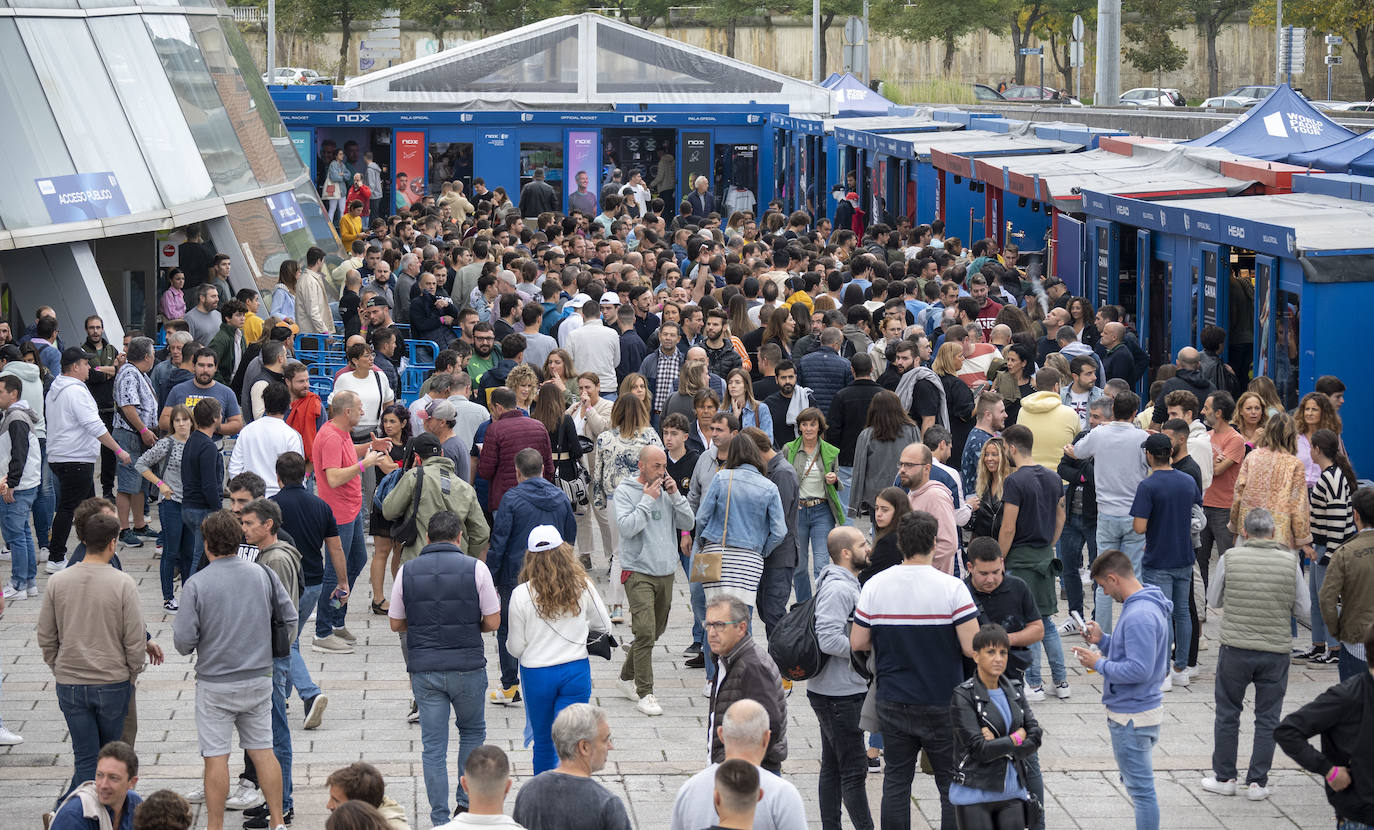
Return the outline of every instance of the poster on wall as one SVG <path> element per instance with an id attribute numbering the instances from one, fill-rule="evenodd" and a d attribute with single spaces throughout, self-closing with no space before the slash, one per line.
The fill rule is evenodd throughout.
<path id="1" fill-rule="evenodd" d="M 280 232 L 284 235 L 293 231 L 305 228 L 306 224 L 305 217 L 293 192 L 289 190 L 264 197 L 267 205 Z"/>
<path id="2" fill-rule="evenodd" d="M 426 163 L 425 136 L 423 132 L 396 131 L 395 136 L 396 155 L 395 176 L 395 208 L 399 210 L 408 209 L 423 198 L 425 186 L 425 167 Z"/>
<path id="3" fill-rule="evenodd" d="M 314 168 L 311 150 L 312 130 L 307 129 L 303 130 L 293 129 L 288 131 L 288 135 L 302 162 L 313 178 Z"/>
<path id="4" fill-rule="evenodd" d="M 1202 322 L 1204 326 L 1218 324 L 1218 258 L 1216 252 L 1206 251 L 1203 253 Z"/>
<path id="5" fill-rule="evenodd" d="M 1273 344 L 1275 337 L 1272 312 L 1273 300 L 1273 262 L 1265 257 L 1256 257 L 1254 296 L 1258 305 L 1256 335 L 1255 339 L 1257 350 L 1254 373 L 1255 377 L 1270 376 Z"/>
<path id="6" fill-rule="evenodd" d="M 83 173 L 36 179 L 35 182 L 50 217 L 54 223 L 77 222 L 130 214 L 130 210 L 114 172 L 107 172 Z"/>
<path id="7" fill-rule="evenodd" d="M 1096 264 L 1097 302 L 1099 306 L 1109 302 L 1110 294 L 1110 231 L 1108 227 L 1100 225 L 1096 228 Z"/>
<path id="8" fill-rule="evenodd" d="M 702 176 L 708 178 L 708 191 L 711 174 L 710 132 L 681 132 L 681 138 L 683 150 L 682 159 L 682 190 L 685 195 L 692 190 L 697 177 Z"/>
<path id="9" fill-rule="evenodd" d="M 601 187 L 599 172 L 598 134 L 593 131 L 568 131 L 567 138 L 566 167 L 569 177 L 568 185 L 568 209 L 581 211 L 589 216 L 596 216 L 599 210 L 598 199 Z"/>

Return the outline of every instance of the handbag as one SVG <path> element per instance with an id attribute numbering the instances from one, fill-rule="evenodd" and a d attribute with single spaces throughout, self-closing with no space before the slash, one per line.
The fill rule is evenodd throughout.
<path id="1" fill-rule="evenodd" d="M 400 543 L 403 547 L 414 543 L 417 539 L 419 534 L 418 521 L 418 513 L 424 481 L 423 466 L 413 468 L 416 473 L 417 480 L 415 486 L 411 508 L 402 518 L 399 522 L 393 525 L 390 534 L 393 541 Z"/>
<path id="2" fill-rule="evenodd" d="M 609 661 L 612 657 L 613 650 L 620 645 L 618 640 L 609 631 L 599 631 L 591 630 L 590 625 L 584 645 L 589 655 L 596 656 Z M 536 614 L 558 637 L 566 642 L 572 642 L 560 632 L 546 619 Z"/>
<path id="3" fill-rule="evenodd" d="M 291 647 L 295 633 L 295 624 L 288 624 L 284 618 L 278 612 L 272 587 L 272 574 L 266 566 L 259 564 L 268 577 L 267 590 L 267 596 L 270 613 L 271 650 L 274 659 L 288 658 L 291 654 Z"/>
<path id="4" fill-rule="evenodd" d="M 730 503 L 733 481 L 733 470 L 728 478 L 726 508 L 721 540 L 718 546 L 722 550 L 708 550 L 704 547 L 695 552 L 691 561 L 691 571 L 689 577 L 689 582 L 700 583 L 720 582 L 721 578 L 723 551 L 728 533 L 728 523 Z"/>
<path id="5" fill-rule="evenodd" d="M 575 475 L 568 477 L 562 474 L 561 469 L 556 469 L 555 478 L 557 484 L 569 499 L 574 507 L 587 507 L 590 502 L 590 476 L 586 468 L 579 463 L 574 462 L 576 471 Z"/>
<path id="6" fill-rule="evenodd" d="M 342 187 L 339 183 L 332 180 L 326 180 L 322 189 L 321 195 L 323 199 L 330 200 L 335 200 L 343 198 Z"/>

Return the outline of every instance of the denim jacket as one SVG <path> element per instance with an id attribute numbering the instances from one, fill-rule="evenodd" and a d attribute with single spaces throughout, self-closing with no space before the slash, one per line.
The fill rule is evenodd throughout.
<path id="1" fill-rule="evenodd" d="M 778 546 L 787 533 L 781 501 L 776 485 L 750 464 L 734 469 L 721 469 L 715 475 L 701 500 L 697 513 L 697 543 L 712 542 L 756 551 L 765 557 Z M 726 528 L 727 499 L 729 512 L 729 524 Z"/>

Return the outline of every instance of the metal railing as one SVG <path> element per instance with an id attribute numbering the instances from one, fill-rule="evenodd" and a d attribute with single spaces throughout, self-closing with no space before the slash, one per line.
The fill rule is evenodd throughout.
<path id="1" fill-rule="evenodd" d="M 265 12 L 261 7 L 253 6 L 231 6 L 230 8 L 234 21 L 238 23 L 261 23 L 265 18 Z"/>

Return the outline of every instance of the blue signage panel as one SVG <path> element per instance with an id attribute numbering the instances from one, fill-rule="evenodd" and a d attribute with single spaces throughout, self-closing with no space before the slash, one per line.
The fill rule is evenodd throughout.
<path id="1" fill-rule="evenodd" d="M 737 112 L 705 113 L 659 112 L 516 112 L 494 111 L 471 112 L 457 111 L 407 112 L 394 111 L 346 112 L 290 111 L 291 102 L 283 101 L 282 120 L 289 125 L 392 126 L 458 124 L 491 125 L 508 125 L 525 124 L 548 125 L 649 126 L 676 127 L 695 125 L 735 125 L 764 127 L 769 123 L 766 114 Z"/>
<path id="2" fill-rule="evenodd" d="M 293 192 L 289 190 L 264 197 L 267 205 L 280 232 L 285 235 L 293 231 L 305 228 L 306 224 L 306 219 Z"/>
<path id="3" fill-rule="evenodd" d="M 53 223 L 77 222 L 130 214 L 130 210 L 114 173 L 108 172 L 81 173 L 34 180 Z"/>

